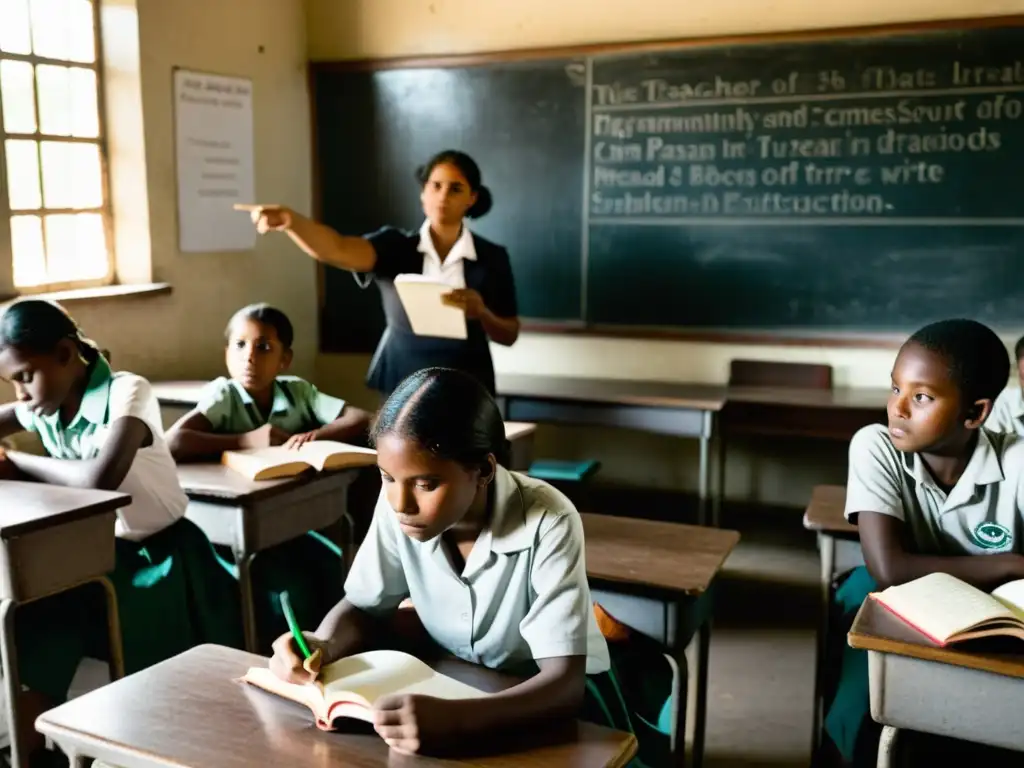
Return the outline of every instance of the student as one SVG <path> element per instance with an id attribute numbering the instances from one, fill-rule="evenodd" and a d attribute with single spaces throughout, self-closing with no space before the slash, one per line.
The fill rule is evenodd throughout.
<path id="1" fill-rule="evenodd" d="M 230 320 L 225 331 L 226 365 L 231 378 L 219 377 L 204 388 L 196 408 L 181 418 L 167 433 L 171 452 L 176 461 L 218 460 L 223 451 L 281 445 L 297 447 L 313 439 L 365 443 L 371 414 L 323 393 L 301 378 L 284 375 L 292 362 L 293 326 L 283 311 L 264 304 L 254 304 L 240 309 Z M 253 577 L 260 637 L 273 638 L 286 628 L 278 597 L 282 590 L 288 590 L 298 619 L 313 623 L 341 598 L 341 554 L 335 545 L 319 534 L 313 532 L 261 554 L 254 563 Z"/>
<path id="2" fill-rule="evenodd" d="M 0 377 L 14 386 L 16 403 L 0 406 L 0 439 L 27 430 L 37 433 L 49 455 L 38 456 L 11 450 L 0 452 L 0 479 L 26 479 L 73 487 L 119 490 L 132 496 L 132 503 L 119 511 L 116 523 L 116 566 L 110 578 L 116 589 L 127 672 L 135 671 L 203 642 L 241 646 L 241 630 L 236 586 L 217 566 L 208 541 L 198 528 L 183 518 L 188 500 L 177 483 L 176 468 L 165 443 L 157 401 L 147 380 L 130 373 L 113 373 L 97 348 L 83 337 L 74 321 L 59 306 L 42 300 L 23 300 L 10 305 L 0 318 Z M 19 607 L 16 633 L 21 680 L 36 696 L 36 709 L 64 699 L 79 662 L 85 655 L 107 658 L 106 610 L 101 592 L 87 587 Z"/>
<path id="3" fill-rule="evenodd" d="M 500 670 L 534 673 L 527 681 L 486 699 L 466 701 L 424 700 L 421 696 L 393 697 L 379 703 L 373 717 L 376 730 L 393 749 L 415 752 L 451 745 L 463 738 L 507 728 L 528 727 L 532 721 L 579 714 L 609 725 L 612 711 L 622 713 L 613 725 L 624 730 L 630 726 L 610 676 L 608 648 L 595 620 L 586 573 L 582 524 L 578 513 L 566 497 L 543 482 L 504 469 L 501 464 L 508 448 L 501 416 L 493 399 L 475 379 L 457 370 L 432 368 L 416 372 L 400 384 L 381 409 L 372 430 L 383 487 L 368 534 L 358 552 L 345 586 L 346 596 L 308 637 L 317 650 L 312 669 L 380 643 L 385 625 L 403 600 L 410 597 L 426 631 L 439 646 L 464 660 Z M 289 634 L 276 640 L 271 667 L 282 679 L 298 683 L 310 680 Z"/>
<path id="4" fill-rule="evenodd" d="M 364 237 L 344 236 L 283 206 L 256 206 L 251 215 L 260 232 L 283 231 L 305 252 L 322 263 L 353 272 L 359 286 L 366 288 L 373 280 L 380 290 L 387 326 L 370 364 L 366 383 L 386 398 L 402 379 L 419 369 L 438 366 L 456 368 L 475 376 L 494 395 L 495 379 L 489 341 L 509 347 L 517 340 L 520 327 L 513 275 L 506 249 L 468 230 L 465 219 L 476 219 L 488 213 L 493 203 L 489 189 L 483 185 L 480 168 L 470 156 L 457 150 L 444 150 L 415 171 L 425 221 L 418 231 L 407 232 L 388 225 Z M 468 339 L 462 340 L 434 338 L 414 335 L 395 288 L 394 278 L 404 272 L 432 277 L 452 287 L 445 301 L 463 310 L 467 320 Z"/>
<path id="5" fill-rule="evenodd" d="M 866 567 L 854 571 L 837 590 L 837 599 L 849 623 L 868 592 L 937 572 L 945 572 L 986 590 L 1024 575 L 1024 443 L 1013 435 L 993 433 L 982 427 L 1009 375 L 1009 359 L 997 334 L 978 322 L 959 319 L 934 323 L 919 330 L 901 347 L 892 370 L 887 426 L 873 425 L 862 428 L 851 441 L 845 517 L 858 526 Z M 840 683 L 826 720 L 826 729 L 844 758 L 858 765 L 874 765 L 879 732 L 868 717 L 867 653 L 844 648 Z"/>
<path id="6" fill-rule="evenodd" d="M 1015 346 L 1015 356 L 1019 387 L 1008 386 L 1001 392 L 994 405 L 991 415 L 985 423 L 985 427 L 992 431 L 1015 433 L 1024 437 L 1024 337 L 1020 337 Z"/>

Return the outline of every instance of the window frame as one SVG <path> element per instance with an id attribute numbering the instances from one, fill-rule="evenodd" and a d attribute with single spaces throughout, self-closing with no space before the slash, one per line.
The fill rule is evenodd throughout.
<path id="1" fill-rule="evenodd" d="M 0 60 L 22 61 L 34 65 L 50 65 L 90 69 L 95 73 L 98 119 L 98 134 L 96 138 L 86 138 L 45 134 L 40 131 L 38 80 L 33 79 L 36 132 L 7 134 L 4 123 L 2 106 L 0 106 L 0 297 L 36 294 L 113 285 L 116 280 L 113 220 L 110 183 L 109 153 L 106 108 L 106 91 L 104 82 L 100 0 L 89 0 L 92 9 L 95 58 L 93 62 L 77 62 L 40 56 L 34 53 L 17 54 L 0 51 Z M 80 143 L 98 145 L 100 157 L 101 189 L 102 198 L 100 207 L 88 208 L 56 209 L 43 206 L 37 209 L 11 210 L 8 195 L 10 181 L 7 177 L 5 142 L 9 139 L 22 139 L 40 142 Z M 84 280 L 58 280 L 31 286 L 15 286 L 14 281 L 14 259 L 11 226 L 11 217 L 19 215 L 49 215 L 63 213 L 99 213 L 102 218 L 106 257 L 106 271 L 102 277 Z M 43 186 L 41 157 L 37 156 L 40 190 Z M 49 258 L 44 225 L 43 230 L 44 254 Z"/>

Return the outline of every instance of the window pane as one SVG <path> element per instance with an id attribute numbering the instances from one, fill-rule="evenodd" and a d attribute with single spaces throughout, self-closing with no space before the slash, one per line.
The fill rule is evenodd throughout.
<path id="1" fill-rule="evenodd" d="M 93 11 L 90 0 L 31 0 L 31 22 L 33 50 L 36 55 L 57 59 L 87 63 L 95 62 Z"/>
<path id="2" fill-rule="evenodd" d="M 42 205 L 39 177 L 38 152 L 38 142 L 27 140 L 6 140 L 5 145 L 9 204 L 12 209 L 39 209 Z"/>
<path id="3" fill-rule="evenodd" d="M 29 22 L 28 0 L 0 0 L 0 45 L 0 51 L 26 55 L 31 53 L 31 40 Z"/>
<path id="4" fill-rule="evenodd" d="M 77 67 L 64 67 L 52 65 L 39 65 L 36 69 L 38 87 L 40 131 L 45 134 L 86 138 L 99 137 L 99 120 L 97 99 L 96 76 L 94 70 Z"/>
<path id="5" fill-rule="evenodd" d="M 0 107 L 3 111 L 4 129 L 7 133 L 35 133 L 36 125 L 32 64 L 26 62 L 3 59 L 0 63 Z"/>
<path id="6" fill-rule="evenodd" d="M 11 217 L 12 250 L 13 256 L 13 278 L 15 286 L 22 287 L 39 285 L 46 282 L 46 265 L 43 241 L 41 216 L 22 216 Z"/>
<path id="7" fill-rule="evenodd" d="M 58 282 L 99 279 L 106 276 L 108 264 L 104 228 L 102 215 L 97 213 L 82 214 L 66 214 L 46 216 L 45 221 L 48 282 Z"/>
<path id="8" fill-rule="evenodd" d="M 41 155 L 45 208 L 99 208 L 103 205 L 100 153 L 98 144 L 90 144 L 47 141 L 41 143 Z"/>

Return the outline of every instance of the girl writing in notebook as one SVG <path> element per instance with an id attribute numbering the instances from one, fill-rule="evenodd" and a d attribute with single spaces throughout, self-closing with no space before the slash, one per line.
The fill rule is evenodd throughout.
<path id="1" fill-rule="evenodd" d="M 467 228 L 464 219 L 481 217 L 491 209 L 491 193 L 482 183 L 480 169 L 472 158 L 460 151 L 446 150 L 435 156 L 415 172 L 426 220 L 416 233 L 387 227 L 362 237 L 343 236 L 324 224 L 315 222 L 288 208 L 274 205 L 253 206 L 252 217 L 260 232 L 283 231 L 310 256 L 328 265 L 352 271 L 362 288 L 374 280 L 380 289 L 387 326 L 372 360 L 367 383 L 386 397 L 407 375 L 428 366 L 445 366 L 460 369 L 476 377 L 494 395 L 494 373 L 488 341 L 510 346 L 518 339 L 519 327 L 516 297 L 509 257 L 505 248 L 476 235 Z M 464 310 L 467 320 L 468 339 L 462 340 L 415 336 L 394 286 L 395 276 L 409 273 L 432 277 L 452 287 L 445 301 Z"/>
<path id="2" fill-rule="evenodd" d="M 30 480 L 73 487 L 119 490 L 132 496 L 132 503 L 117 513 L 115 570 L 109 576 L 117 594 L 126 672 L 131 672 L 205 642 L 241 646 L 237 586 L 217 564 L 207 539 L 199 529 L 184 518 L 187 500 L 178 483 L 175 465 L 165 442 L 158 404 L 147 380 L 130 373 L 113 371 L 93 343 L 84 338 L 74 321 L 58 305 L 38 300 L 23 300 L 10 305 L 0 317 L 0 377 L 13 386 L 17 402 L 0 406 L 0 439 L 26 430 L 37 433 L 48 456 L 0 449 L 0 479 Z M 107 658 L 108 636 L 103 594 L 89 586 L 19 607 L 16 634 L 21 681 L 32 691 L 25 708 L 39 711 L 65 698 L 77 667 L 84 655 Z M 41 747 L 41 738 L 31 730 L 35 717 L 26 715 L 22 721 Z"/>
<path id="3" fill-rule="evenodd" d="M 501 467 L 508 446 L 501 416 L 493 399 L 475 379 L 457 370 L 433 368 L 419 371 L 401 382 L 379 413 L 372 430 L 383 487 L 368 533 L 359 549 L 345 585 L 345 597 L 307 637 L 314 653 L 306 669 L 290 634 L 276 640 L 270 668 L 287 682 L 311 682 L 320 666 L 376 645 L 402 601 L 409 597 L 433 642 L 466 661 L 530 676 L 524 682 L 501 693 L 474 700 L 444 701 L 415 696 L 391 697 L 377 704 L 374 721 L 377 732 L 395 749 L 414 752 L 447 744 L 466 736 L 522 726 L 536 719 L 579 715 L 623 729 L 629 726 L 611 680 L 608 648 L 595 620 L 586 573 L 582 524 L 578 512 L 564 495 L 542 482 Z"/>

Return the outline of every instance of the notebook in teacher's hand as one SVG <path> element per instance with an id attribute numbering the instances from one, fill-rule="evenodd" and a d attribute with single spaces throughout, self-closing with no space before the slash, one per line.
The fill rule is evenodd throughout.
<path id="1" fill-rule="evenodd" d="M 221 463 L 252 480 L 268 480 L 295 476 L 312 469 L 322 471 L 375 465 L 377 452 L 371 449 L 333 441 L 311 441 L 296 449 L 279 446 L 265 448 L 224 452 Z"/>
<path id="2" fill-rule="evenodd" d="M 460 308 L 446 305 L 443 300 L 444 296 L 453 291 L 452 287 L 436 279 L 419 274 L 400 274 L 394 279 L 394 284 L 413 331 L 416 335 L 455 339 L 466 339 L 468 335 L 464 310 Z"/>
<path id="3" fill-rule="evenodd" d="M 940 646 L 986 637 L 1007 636 L 1024 640 L 1024 580 L 1009 581 L 989 594 L 947 574 L 934 573 L 904 584 L 887 588 L 870 596 L 906 623 Z"/>
<path id="4" fill-rule="evenodd" d="M 308 684 L 294 684 L 283 681 L 265 667 L 253 667 L 241 678 L 244 682 L 308 707 L 314 715 L 317 726 L 323 730 L 334 730 L 339 718 L 353 718 L 372 723 L 374 702 L 391 695 L 416 694 L 445 699 L 470 699 L 485 696 L 484 692 L 436 672 L 426 664 L 413 656 L 395 651 L 382 650 L 365 652 L 342 659 L 323 668 L 316 682 Z"/>

